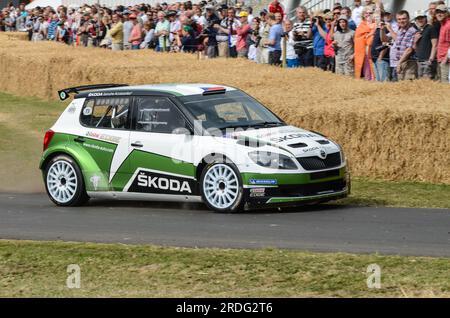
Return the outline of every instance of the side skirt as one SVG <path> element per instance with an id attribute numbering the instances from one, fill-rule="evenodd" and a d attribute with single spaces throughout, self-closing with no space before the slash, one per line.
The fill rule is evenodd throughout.
<path id="1" fill-rule="evenodd" d="M 92 198 L 102 199 L 117 200 L 122 200 L 145 201 L 157 201 L 180 202 L 203 202 L 201 196 L 183 195 L 162 194 L 146 193 L 137 193 L 114 191 L 109 191 L 105 192 L 99 191 L 90 191 L 92 192 L 87 192 L 88 196 Z"/>

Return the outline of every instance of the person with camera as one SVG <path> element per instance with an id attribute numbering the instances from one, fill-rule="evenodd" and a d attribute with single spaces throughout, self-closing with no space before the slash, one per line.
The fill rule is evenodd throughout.
<path id="1" fill-rule="evenodd" d="M 332 37 L 335 54 L 335 71 L 337 75 L 354 76 L 354 66 L 353 62 L 354 56 L 354 37 L 355 31 L 350 29 L 347 16 L 341 15 L 337 21 L 336 31 Z"/>
<path id="2" fill-rule="evenodd" d="M 313 50 L 313 42 L 309 36 L 308 37 L 308 32 L 311 26 L 311 22 L 308 18 L 308 13 L 306 7 L 300 5 L 296 10 L 296 19 L 293 25 L 293 34 L 295 42 L 294 47 L 296 54 L 298 57 L 299 67 L 312 67 L 314 59 Z"/>
<path id="3" fill-rule="evenodd" d="M 260 13 L 260 18 L 259 35 L 260 39 L 259 44 L 257 47 L 256 58 L 256 62 L 260 64 L 268 64 L 269 62 L 269 53 L 268 46 L 267 44 L 269 35 L 270 27 L 267 10 L 263 9 Z"/>
<path id="4" fill-rule="evenodd" d="M 389 61 L 390 47 L 390 43 L 389 32 L 386 27 L 386 23 L 389 23 L 389 13 L 383 12 L 374 35 L 373 44 L 371 48 L 371 55 L 374 67 L 376 80 L 380 82 L 384 82 L 390 80 L 390 66 Z M 385 42 L 382 42 L 384 38 Z"/>
<path id="5" fill-rule="evenodd" d="M 251 24 L 251 28 L 249 32 L 249 36 L 247 38 L 247 45 L 249 49 L 248 54 L 247 56 L 249 60 L 256 62 L 257 60 L 257 51 L 260 44 L 261 38 L 259 34 L 260 24 L 260 19 L 259 17 L 255 17 L 254 19 L 253 17 Z"/>
<path id="6" fill-rule="evenodd" d="M 294 48 L 295 42 L 293 31 L 293 24 L 290 20 L 286 20 L 284 23 L 284 30 L 283 37 L 284 37 L 283 41 L 286 41 L 286 64 L 287 68 L 298 68 L 299 64 L 298 57 Z M 282 50 L 282 55 L 283 57 L 284 51 L 284 45 L 281 46 Z M 282 57 L 281 58 L 282 61 Z"/>
<path id="7" fill-rule="evenodd" d="M 235 8 L 228 8 L 227 13 L 227 17 L 222 20 L 219 24 L 215 24 L 214 26 L 217 30 L 217 35 L 216 37 L 218 44 L 219 57 L 237 57 L 236 44 L 237 37 L 236 33 L 236 29 L 240 26 L 240 22 L 235 17 Z"/>
<path id="8" fill-rule="evenodd" d="M 316 11 L 313 15 L 311 26 L 307 36 L 313 39 L 314 67 L 319 68 L 323 70 L 327 70 L 327 60 L 324 53 L 325 47 L 325 39 L 328 32 L 325 21 L 324 20 L 324 16 L 323 11 Z M 325 34 L 325 37 L 322 36 Z"/>
<path id="9" fill-rule="evenodd" d="M 415 17 L 415 25 L 418 31 L 415 35 L 414 43 L 415 57 L 417 61 L 418 73 L 418 78 L 433 79 L 436 72 L 436 59 L 438 35 L 437 31 L 433 25 L 427 23 L 427 15 L 425 11 L 421 10 L 415 12 L 414 19 Z"/>
<path id="10" fill-rule="evenodd" d="M 198 42 L 203 43 L 206 48 L 206 56 L 209 58 L 215 58 L 219 55 L 218 48 L 218 44 L 217 37 L 218 33 L 216 28 L 214 26 L 220 24 L 220 19 L 215 12 L 213 6 L 206 6 L 204 18 L 205 18 L 203 28 L 200 35 L 198 37 Z"/>

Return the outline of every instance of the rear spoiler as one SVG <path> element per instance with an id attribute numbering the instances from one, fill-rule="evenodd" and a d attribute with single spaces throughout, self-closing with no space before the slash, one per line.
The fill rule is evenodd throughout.
<path id="1" fill-rule="evenodd" d="M 59 97 L 62 101 L 67 99 L 71 93 L 75 93 L 76 94 L 82 91 L 89 90 L 99 89 L 110 88 L 128 86 L 127 84 L 95 84 L 91 85 L 86 85 L 74 87 L 66 88 L 58 91 L 58 95 Z"/>

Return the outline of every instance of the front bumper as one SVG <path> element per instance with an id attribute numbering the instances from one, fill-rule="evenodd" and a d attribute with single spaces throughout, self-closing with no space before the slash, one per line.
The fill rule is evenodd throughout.
<path id="1" fill-rule="evenodd" d="M 313 203 L 317 203 L 344 198 L 349 195 L 351 187 L 350 175 L 343 169 L 338 178 L 326 179 L 322 181 L 316 182 L 296 184 L 279 184 L 275 186 L 250 186 L 245 188 L 244 191 L 247 209 L 274 207 L 285 206 L 295 206 Z"/>

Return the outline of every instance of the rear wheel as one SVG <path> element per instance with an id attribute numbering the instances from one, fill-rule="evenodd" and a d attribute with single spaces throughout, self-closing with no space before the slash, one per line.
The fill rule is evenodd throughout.
<path id="1" fill-rule="evenodd" d="M 46 167 L 44 174 L 46 190 L 50 198 L 56 205 L 63 206 L 74 206 L 81 205 L 88 201 L 89 198 L 86 191 L 82 174 L 80 169 L 75 161 L 71 157 L 64 155 L 58 155 L 50 160 Z"/>
<path id="2" fill-rule="evenodd" d="M 242 181 L 238 169 L 234 164 L 212 163 L 205 167 L 200 178 L 200 182 L 202 198 L 209 208 L 217 212 L 229 213 L 233 213 L 241 211 L 245 202 L 244 203 Z"/>

